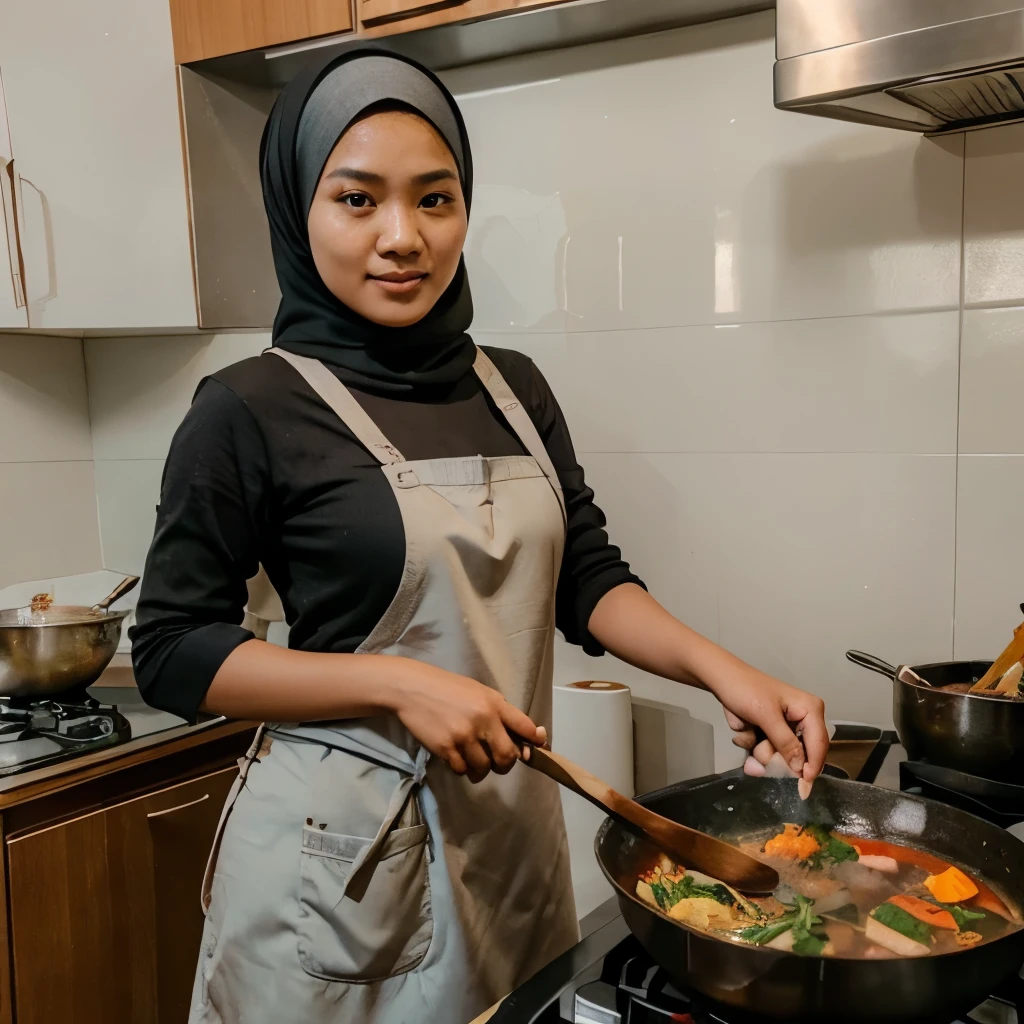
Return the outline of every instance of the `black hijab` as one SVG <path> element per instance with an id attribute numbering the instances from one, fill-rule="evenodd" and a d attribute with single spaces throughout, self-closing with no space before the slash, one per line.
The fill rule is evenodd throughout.
<path id="1" fill-rule="evenodd" d="M 308 210 L 323 166 L 340 137 L 365 110 L 388 100 L 414 110 L 438 130 L 455 156 L 468 209 L 472 195 L 472 157 L 464 121 L 453 97 L 433 73 L 415 62 L 381 50 L 361 49 L 308 66 L 282 90 L 264 130 L 260 153 L 261 179 L 276 272 L 283 297 L 273 327 L 273 343 L 297 354 L 314 357 L 332 365 L 346 382 L 386 391 L 403 391 L 419 385 L 453 384 L 472 368 L 476 347 L 467 332 L 474 313 L 464 259 L 451 284 L 425 318 L 410 327 L 392 328 L 373 323 L 342 304 L 322 281 L 312 258 L 307 229 Z"/>

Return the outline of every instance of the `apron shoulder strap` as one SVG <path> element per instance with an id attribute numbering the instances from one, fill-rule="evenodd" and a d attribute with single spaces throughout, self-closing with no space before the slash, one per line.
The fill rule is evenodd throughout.
<path id="1" fill-rule="evenodd" d="M 353 433 L 358 441 L 384 466 L 406 461 L 361 406 L 346 386 L 319 360 L 303 356 L 275 347 L 264 351 L 279 357 L 292 365 L 321 399 L 328 405 Z"/>
<path id="2" fill-rule="evenodd" d="M 564 520 L 566 516 L 564 495 L 556 471 L 545 446 L 528 413 L 488 356 L 478 347 L 474 369 L 481 382 L 509 424 L 546 476 L 559 502 Z"/>

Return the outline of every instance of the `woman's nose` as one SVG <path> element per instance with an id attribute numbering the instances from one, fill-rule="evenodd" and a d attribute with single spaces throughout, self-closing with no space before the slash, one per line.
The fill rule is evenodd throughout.
<path id="1" fill-rule="evenodd" d="M 378 254 L 382 256 L 389 254 L 407 256 L 421 251 L 423 242 L 419 232 L 415 209 L 403 203 L 388 204 L 382 211 L 383 221 L 377 245 Z"/>

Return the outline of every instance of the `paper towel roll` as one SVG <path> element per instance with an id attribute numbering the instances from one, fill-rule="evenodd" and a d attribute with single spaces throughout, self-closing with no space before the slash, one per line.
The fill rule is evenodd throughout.
<path id="1" fill-rule="evenodd" d="M 633 762 L 633 731 L 630 689 L 621 683 L 590 681 L 554 687 L 552 749 L 594 774 L 625 795 L 634 795 Z M 568 836 L 572 875 L 578 913 L 581 918 L 601 904 L 613 893 L 597 864 L 593 849 L 595 834 L 605 816 L 604 812 L 562 787 L 562 802 Z"/>

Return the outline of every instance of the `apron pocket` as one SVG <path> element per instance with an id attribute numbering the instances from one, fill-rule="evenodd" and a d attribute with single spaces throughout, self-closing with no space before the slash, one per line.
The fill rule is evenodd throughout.
<path id="1" fill-rule="evenodd" d="M 326 980 L 365 983 L 382 980 L 414 969 L 424 958 L 434 933 L 427 865 L 428 827 L 424 824 L 395 829 L 386 839 L 369 874 L 356 890 L 345 891 L 354 862 L 373 840 L 307 828 L 303 828 L 298 954 L 301 966 L 309 975 Z"/>

